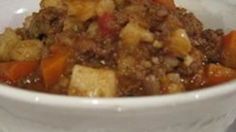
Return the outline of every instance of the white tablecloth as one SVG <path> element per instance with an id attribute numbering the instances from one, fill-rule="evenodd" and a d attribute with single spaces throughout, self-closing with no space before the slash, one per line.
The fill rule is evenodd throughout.
<path id="1" fill-rule="evenodd" d="M 235 123 L 229 128 L 228 132 L 236 132 L 236 120 Z"/>

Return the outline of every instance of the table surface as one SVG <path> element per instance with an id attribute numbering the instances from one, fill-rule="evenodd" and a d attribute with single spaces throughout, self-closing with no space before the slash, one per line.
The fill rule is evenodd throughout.
<path id="1" fill-rule="evenodd" d="M 235 123 L 231 126 L 227 132 L 236 132 L 236 120 Z"/>

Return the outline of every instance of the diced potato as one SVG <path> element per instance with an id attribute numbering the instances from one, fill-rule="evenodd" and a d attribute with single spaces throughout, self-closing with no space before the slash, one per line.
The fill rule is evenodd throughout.
<path id="1" fill-rule="evenodd" d="M 130 5 L 125 8 L 124 10 L 125 10 L 131 14 L 140 13 L 145 11 L 145 8 L 141 5 L 137 5 L 133 4 L 135 5 Z M 140 22 L 140 21 L 139 20 L 139 22 Z"/>
<path id="2" fill-rule="evenodd" d="M 124 74 L 129 74 L 133 72 L 135 72 L 135 66 L 137 65 L 136 61 L 133 57 L 129 56 L 121 56 L 120 58 L 119 56 L 118 64 L 118 68 L 120 73 L 126 75 Z"/>
<path id="3" fill-rule="evenodd" d="M 168 50 L 169 50 L 173 53 L 177 55 L 184 56 L 185 56 L 191 51 L 192 47 L 190 40 L 185 30 L 183 29 L 179 29 L 174 32 L 173 33 L 170 39 L 170 44 L 168 46 Z"/>
<path id="4" fill-rule="evenodd" d="M 40 41 L 36 40 L 24 40 L 26 41 L 22 41 L 17 44 L 10 53 L 11 59 L 17 61 L 33 61 L 38 60 L 40 59 L 42 55 L 42 51 L 43 45 Z"/>
<path id="5" fill-rule="evenodd" d="M 4 33 L 0 35 L 0 61 L 6 61 L 10 60 L 11 56 L 10 57 L 10 52 L 16 45 L 20 40 L 21 39 L 20 36 L 19 36 L 11 29 L 9 28 L 8 27 Z"/>
<path id="6" fill-rule="evenodd" d="M 98 24 L 95 22 L 94 22 L 90 24 L 87 31 L 89 37 L 95 37 L 97 35 L 98 31 Z"/>
<path id="7" fill-rule="evenodd" d="M 167 69 L 172 69 L 176 67 L 180 64 L 180 62 L 177 58 L 173 57 L 165 57 L 164 60 L 164 64 Z"/>
<path id="8" fill-rule="evenodd" d="M 183 92 L 184 90 L 184 85 L 180 83 L 175 83 L 177 84 L 173 83 L 171 84 L 167 87 L 168 91 L 169 94 L 173 94 Z"/>
<path id="9" fill-rule="evenodd" d="M 96 12 L 97 0 L 68 0 L 66 3 L 68 7 L 68 14 L 72 16 L 76 16 L 78 20 L 82 21 L 82 22 L 86 21 L 91 18 L 95 16 L 96 14 Z"/>
<path id="10" fill-rule="evenodd" d="M 46 8 L 50 7 L 61 8 L 63 7 L 63 3 L 62 0 L 42 0 L 40 4 L 41 8 Z"/>
<path id="11" fill-rule="evenodd" d="M 163 43 L 157 40 L 156 39 L 153 43 L 153 46 L 158 49 L 162 48 L 163 47 Z"/>
<path id="12" fill-rule="evenodd" d="M 168 81 L 169 80 L 172 82 L 177 83 L 181 83 L 181 79 L 180 74 L 176 73 L 171 73 L 167 74 Z"/>
<path id="13" fill-rule="evenodd" d="M 100 16 L 104 14 L 105 13 L 109 13 L 113 12 L 113 11 L 115 8 L 115 4 L 113 0 L 100 0 L 97 6 L 96 11 L 98 16 Z"/>
<path id="14" fill-rule="evenodd" d="M 142 41 L 147 42 L 153 42 L 154 40 L 154 36 L 149 30 L 145 29 L 137 24 L 138 23 L 131 22 L 127 24 L 122 30 L 120 34 L 120 36 L 124 44 L 131 45 L 136 45 L 140 42 Z"/>
<path id="15" fill-rule="evenodd" d="M 71 80 L 68 93 L 70 94 L 68 95 L 88 96 L 89 97 L 114 97 L 116 93 L 117 83 L 115 72 L 111 70 L 97 69 L 87 67 L 78 65 L 74 66 Z"/>
<path id="16" fill-rule="evenodd" d="M 64 22 L 63 31 L 71 30 L 76 31 L 80 30 L 79 29 L 79 25 L 81 25 L 81 23 L 77 21 L 78 20 L 73 17 L 67 17 Z"/>
<path id="17" fill-rule="evenodd" d="M 181 78 L 179 74 L 175 73 L 169 73 L 168 75 L 161 78 L 161 83 L 164 91 L 162 92 L 170 94 L 179 93 L 185 91 L 185 88 L 181 80 Z"/>
<path id="18" fill-rule="evenodd" d="M 185 66 L 189 66 L 194 62 L 194 58 L 191 56 L 189 55 L 185 57 L 184 60 L 184 64 Z"/>

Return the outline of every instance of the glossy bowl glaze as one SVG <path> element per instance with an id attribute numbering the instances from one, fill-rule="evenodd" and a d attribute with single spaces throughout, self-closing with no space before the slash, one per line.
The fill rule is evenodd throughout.
<path id="1" fill-rule="evenodd" d="M 228 83 L 203 90 L 173 95 L 143 97 L 127 98 L 118 98 L 108 99 L 71 97 L 51 95 L 21 90 L 0 84 L 0 132 L 224 132 L 236 117 L 236 107 L 235 103 L 236 97 L 236 81 Z M 236 28 L 236 15 L 235 0 L 177 0 L 178 4 L 191 10 L 208 26 L 212 28 L 218 27 L 227 30 Z M 0 28 L 2 32 L 5 26 L 18 26 L 23 22 L 23 18 L 38 9 L 38 1 L 34 0 L 0 0 Z"/>

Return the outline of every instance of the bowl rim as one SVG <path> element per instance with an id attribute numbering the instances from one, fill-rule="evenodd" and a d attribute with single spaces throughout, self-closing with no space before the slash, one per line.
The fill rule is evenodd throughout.
<path id="1" fill-rule="evenodd" d="M 128 110 L 133 110 L 143 108 L 148 108 L 157 107 L 161 108 L 170 107 L 178 105 L 183 105 L 191 103 L 202 102 L 206 101 L 206 100 L 233 96 L 231 95 L 236 95 L 236 80 L 230 82 L 215 86 L 193 91 L 182 93 L 170 95 L 152 96 L 139 97 L 107 98 L 98 98 L 78 97 L 74 97 L 62 95 L 56 95 L 25 90 L 5 85 L 0 84 L 0 98 L 3 98 L 7 100 L 18 101 L 19 103 L 23 103 L 37 105 L 54 107 L 65 108 L 95 109 L 93 108 L 105 110 L 114 109 L 119 111 L 123 109 Z"/>

